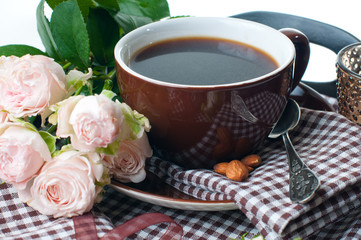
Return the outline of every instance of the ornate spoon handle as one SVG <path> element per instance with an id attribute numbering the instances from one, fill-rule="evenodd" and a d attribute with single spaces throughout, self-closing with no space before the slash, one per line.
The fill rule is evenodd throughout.
<path id="1" fill-rule="evenodd" d="M 315 192 L 320 186 L 320 182 L 318 178 L 314 172 L 310 170 L 300 158 L 294 148 L 290 140 L 288 133 L 281 135 L 286 148 L 288 158 L 289 170 L 289 176 L 290 181 L 289 188 L 290 199 L 295 202 L 304 203 L 308 201 L 313 197 Z"/>

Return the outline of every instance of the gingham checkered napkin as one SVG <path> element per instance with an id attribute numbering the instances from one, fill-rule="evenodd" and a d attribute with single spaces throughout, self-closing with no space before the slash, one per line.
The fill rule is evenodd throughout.
<path id="1" fill-rule="evenodd" d="M 317 173 L 321 182 L 321 186 L 315 197 L 306 204 L 292 203 L 288 196 L 288 169 L 286 152 L 280 139 L 268 141 L 264 147 L 257 152 L 262 158 L 265 163 L 255 170 L 246 181 L 240 183 L 231 181 L 225 177 L 208 170 L 185 170 L 173 164 L 154 157 L 149 162 L 149 170 L 163 179 L 169 184 L 186 193 L 195 197 L 206 200 L 219 200 L 232 199 L 247 217 L 260 231 L 262 235 L 269 239 L 304 237 L 311 236 L 330 224 L 345 217 L 353 211 L 361 206 L 361 127 L 355 124 L 336 113 L 312 110 L 303 108 L 299 125 L 290 132 L 291 139 L 298 153 L 308 166 Z"/>

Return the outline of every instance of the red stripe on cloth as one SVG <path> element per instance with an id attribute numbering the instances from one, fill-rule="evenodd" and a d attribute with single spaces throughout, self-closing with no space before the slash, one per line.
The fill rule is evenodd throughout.
<path id="1" fill-rule="evenodd" d="M 96 227 L 92 213 L 91 214 L 90 212 L 80 216 L 73 217 L 74 228 L 75 232 L 75 238 L 78 240 L 98 240 L 97 232 Z"/>
<path id="2" fill-rule="evenodd" d="M 183 234 L 183 230 L 181 226 L 168 216 L 160 213 L 148 213 L 136 217 L 128 221 L 105 234 L 100 240 L 119 240 L 124 239 L 141 230 L 149 226 L 160 223 L 170 223 L 165 233 L 161 236 L 160 240 L 177 240 L 182 238 Z M 74 228 L 75 232 L 75 238 L 78 240 L 97 240 L 99 239 L 97 235 L 96 227 L 92 213 L 88 213 L 80 216 L 73 217 Z"/>
<path id="3" fill-rule="evenodd" d="M 181 239 L 183 235 L 183 228 L 172 219 L 166 215 L 159 213 L 148 213 L 136 217 L 128 221 L 112 230 L 106 234 L 101 238 L 102 240 L 123 239 L 149 226 L 160 223 L 170 223 L 164 235 L 159 239 L 166 240 L 174 240 Z"/>

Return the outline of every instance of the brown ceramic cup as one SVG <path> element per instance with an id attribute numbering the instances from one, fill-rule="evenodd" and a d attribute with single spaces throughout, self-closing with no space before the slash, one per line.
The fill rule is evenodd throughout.
<path id="1" fill-rule="evenodd" d="M 290 93 L 299 82 L 307 66 L 309 57 L 309 43 L 307 37 L 299 31 L 292 29 L 284 29 L 279 31 L 261 24 L 241 19 L 229 18 L 190 17 L 159 21 L 136 29 L 123 37 L 117 44 L 114 51 L 116 63 L 118 83 L 122 99 L 134 109 L 148 117 L 152 127 L 149 136 L 155 154 L 186 168 L 210 168 L 217 162 L 239 158 L 254 151 L 260 147 L 278 120 L 288 100 Z M 275 70 L 256 78 L 243 81 L 225 84 L 197 85 L 188 85 L 171 83 L 150 78 L 133 71 L 128 65 L 133 55 L 142 49 L 155 43 L 169 39 L 195 37 L 221 38 L 250 45 L 268 54 L 276 61 L 278 66 Z M 200 73 L 207 69 L 199 69 Z"/>

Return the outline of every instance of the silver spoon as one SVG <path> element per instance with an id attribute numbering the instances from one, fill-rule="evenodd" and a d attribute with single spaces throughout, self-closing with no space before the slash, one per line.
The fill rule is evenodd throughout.
<path id="1" fill-rule="evenodd" d="M 282 135 L 283 142 L 284 142 L 288 157 L 289 171 L 289 189 L 290 199 L 294 202 L 304 203 L 310 200 L 320 185 L 320 181 L 314 172 L 310 170 L 300 158 L 294 148 L 289 138 L 288 131 L 294 128 L 298 124 L 300 117 L 300 109 L 297 103 L 293 100 L 289 99 L 285 109 L 280 119 L 269 135 L 270 138 L 276 138 Z"/>

